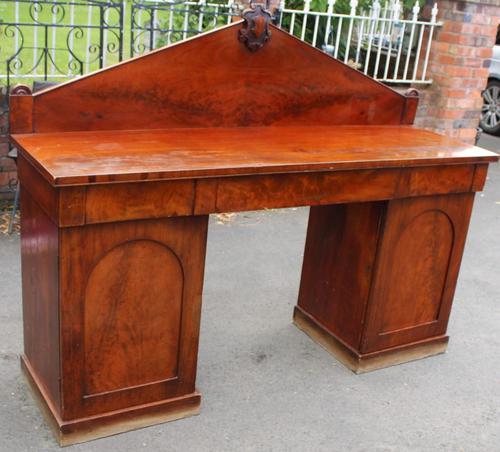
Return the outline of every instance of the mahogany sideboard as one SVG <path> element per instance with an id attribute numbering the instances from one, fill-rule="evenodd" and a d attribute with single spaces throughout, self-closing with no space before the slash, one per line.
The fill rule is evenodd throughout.
<path id="1" fill-rule="evenodd" d="M 255 10 L 245 20 L 41 92 L 11 97 L 11 140 L 19 149 L 18 169 L 21 184 L 24 347 L 21 365 L 62 445 L 70 444 L 198 413 L 201 399 L 195 385 L 208 215 L 213 213 L 311 205 L 298 302 L 294 312 L 294 323 L 357 373 L 445 352 L 447 342 L 446 331 L 475 192 L 482 190 L 489 163 L 499 160 L 497 155 L 412 126 L 418 98 L 399 94 L 269 24 L 262 10 Z"/>

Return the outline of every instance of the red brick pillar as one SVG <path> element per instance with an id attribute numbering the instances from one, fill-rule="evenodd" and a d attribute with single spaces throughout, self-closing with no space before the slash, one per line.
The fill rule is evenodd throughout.
<path id="1" fill-rule="evenodd" d="M 470 143 L 474 142 L 479 121 L 482 103 L 482 90 L 486 87 L 490 60 L 500 18 L 500 0 L 466 1 L 438 0 L 438 19 L 443 22 L 442 28 L 437 28 L 431 51 L 427 75 L 433 80 L 433 84 L 425 88 L 416 86 L 421 95 L 419 107 L 415 124 L 420 127 L 425 127 Z M 430 4 L 424 10 L 424 15 L 430 16 Z"/>
<path id="2" fill-rule="evenodd" d="M 16 168 L 14 161 L 10 158 L 7 155 L 9 148 L 7 131 L 8 133 L 8 125 L 7 108 L 5 96 L 5 88 L 0 86 L 0 200 L 14 197 L 12 192 L 9 188 L 12 182 L 17 179 Z"/>

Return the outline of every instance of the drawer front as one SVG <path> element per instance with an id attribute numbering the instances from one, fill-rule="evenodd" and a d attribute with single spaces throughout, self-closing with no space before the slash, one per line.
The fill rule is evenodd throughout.
<path id="1" fill-rule="evenodd" d="M 378 169 L 374 170 L 340 171 L 313 173 L 281 174 L 207 179 L 197 183 L 195 214 L 279 208 L 301 206 L 373 201 L 437 194 L 459 193 L 471 191 L 474 173 L 474 165 L 450 165 L 435 167 Z"/>

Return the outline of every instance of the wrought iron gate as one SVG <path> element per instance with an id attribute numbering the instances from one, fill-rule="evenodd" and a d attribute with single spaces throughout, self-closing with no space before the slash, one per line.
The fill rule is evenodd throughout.
<path id="1" fill-rule="evenodd" d="M 81 0 L 55 1 L 1 0 L 0 5 L 3 9 L 1 16 L 3 20 L 0 24 L 0 35 L 1 41 L 0 56 L 4 65 L 0 74 L 8 87 L 12 81 L 50 80 L 66 79 L 99 69 L 123 59 L 123 46 L 125 2 L 117 1 L 85 1 Z"/>
<path id="2" fill-rule="evenodd" d="M 240 14 L 240 6 L 232 0 L 37 0 L 0 0 L 0 84 L 38 80 L 60 80 L 84 74 L 130 57 L 139 55 L 156 48 L 189 38 L 200 33 L 229 23 Z M 426 72 L 434 29 L 441 24 L 436 20 L 437 6 L 433 8 L 430 21 L 424 21 L 419 18 L 421 0 L 417 0 L 410 10 L 404 11 L 399 0 L 370 0 L 368 10 L 363 9 L 368 0 L 325 0 L 314 3 L 310 0 L 282 0 L 276 15 L 276 23 L 285 30 L 381 81 L 392 83 L 432 83 Z"/>

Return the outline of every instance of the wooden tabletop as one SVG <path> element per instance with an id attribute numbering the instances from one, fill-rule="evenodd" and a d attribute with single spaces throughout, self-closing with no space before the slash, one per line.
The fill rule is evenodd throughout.
<path id="1" fill-rule="evenodd" d="M 73 132 L 13 135 L 12 139 L 19 146 L 21 153 L 35 165 L 52 185 L 71 185 L 158 179 L 168 179 L 278 173 L 417 166 L 444 164 L 491 162 L 499 160 L 497 154 L 427 131 L 407 126 L 320 126 L 314 127 L 198 128 L 125 131 Z"/>

